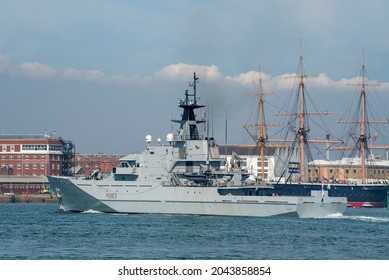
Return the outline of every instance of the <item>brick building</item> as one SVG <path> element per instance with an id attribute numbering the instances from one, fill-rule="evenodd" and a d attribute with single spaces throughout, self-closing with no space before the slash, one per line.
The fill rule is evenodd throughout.
<path id="1" fill-rule="evenodd" d="M 65 141 L 59 137 L 47 135 L 0 135 L 0 166 L 3 171 L 1 172 L 7 172 L 7 175 L 22 176 L 36 176 L 59 175 L 68 174 L 73 165 L 74 157 L 74 145 L 69 141 Z"/>
<path id="2" fill-rule="evenodd" d="M 47 191 L 50 187 L 47 177 L 43 176 L 0 176 L 0 194 L 27 194 L 25 193 L 33 194 L 42 193 L 43 191 Z"/>
<path id="3" fill-rule="evenodd" d="M 309 181 L 318 182 L 322 180 L 322 177 L 331 182 L 342 183 L 349 183 L 349 182 L 361 184 L 362 182 L 362 175 L 361 162 L 360 158 L 342 158 L 344 159 L 331 161 L 321 160 L 316 160 L 309 163 Z M 389 160 L 378 158 L 371 158 L 366 161 L 366 182 L 371 183 L 389 181 Z"/>
<path id="4" fill-rule="evenodd" d="M 112 168 L 115 167 L 120 166 L 119 160 L 125 155 L 121 155 L 103 154 L 99 153 L 97 154 L 76 154 L 75 159 L 75 166 L 74 171 L 75 175 L 82 176 L 87 176 L 91 174 L 95 169 L 100 168 L 101 172 L 106 175 L 110 174 L 112 172 Z"/>

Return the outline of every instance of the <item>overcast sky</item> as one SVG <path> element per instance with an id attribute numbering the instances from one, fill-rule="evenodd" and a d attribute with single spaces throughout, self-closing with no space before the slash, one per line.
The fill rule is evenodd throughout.
<path id="1" fill-rule="evenodd" d="M 307 80 L 307 87 L 318 101 L 317 109 L 338 112 L 336 119 L 342 118 L 356 90 L 346 84 L 353 83 L 360 72 L 362 61 L 362 49 L 365 49 L 365 61 L 368 81 L 382 84 L 374 90 L 377 117 L 389 120 L 387 110 L 389 87 L 389 1 L 328 0 L 320 1 L 276 1 L 244 0 L 186 1 L 64 0 L 18 0 L 12 1 L 0 0 L 0 117 L 2 134 L 35 134 L 52 133 L 74 142 L 79 153 L 120 153 L 137 152 L 144 148 L 146 134 L 164 139 L 174 128 L 169 120 L 180 118 L 181 111 L 177 106 L 195 70 L 200 78 L 198 93 L 201 102 L 208 106 L 207 114 L 212 117 L 212 132 L 222 145 L 225 141 L 225 120 L 228 119 L 228 143 L 241 144 L 247 136 L 241 125 L 247 121 L 254 101 L 251 94 L 258 90 L 258 70 L 260 64 L 265 88 L 274 94 L 267 96 L 269 119 L 273 119 L 273 113 L 283 110 L 282 106 L 291 93 L 293 82 L 283 77 L 297 72 L 301 37 L 303 41 L 304 72 L 320 75 Z"/>

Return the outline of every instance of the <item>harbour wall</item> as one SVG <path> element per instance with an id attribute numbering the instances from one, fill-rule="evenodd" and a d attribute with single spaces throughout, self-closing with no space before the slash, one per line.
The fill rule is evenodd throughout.
<path id="1" fill-rule="evenodd" d="M 29 194 L 28 197 L 24 194 L 6 195 L 0 194 L 0 203 L 56 203 L 58 202 L 57 197 L 53 194 Z"/>

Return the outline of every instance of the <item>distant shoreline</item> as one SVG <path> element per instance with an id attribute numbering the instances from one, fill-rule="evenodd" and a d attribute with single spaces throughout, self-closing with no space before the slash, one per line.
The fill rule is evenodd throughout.
<path id="1" fill-rule="evenodd" d="M 56 203 L 58 202 L 57 197 L 53 194 L 29 194 L 28 197 L 28 201 L 26 194 L 5 195 L 1 194 L 0 195 L 0 203 Z"/>

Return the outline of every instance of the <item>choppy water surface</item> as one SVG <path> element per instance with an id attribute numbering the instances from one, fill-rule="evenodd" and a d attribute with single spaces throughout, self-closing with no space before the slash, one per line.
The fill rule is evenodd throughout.
<path id="1" fill-rule="evenodd" d="M 305 259 L 389 259 L 389 209 L 347 209 L 344 215 L 336 215 L 331 217 L 318 219 L 231 217 L 201 216 L 146 215 L 108 214 L 95 212 L 75 213 L 65 213 L 58 210 L 57 204 L 0 204 L 0 259 L 136 259 Z"/>

